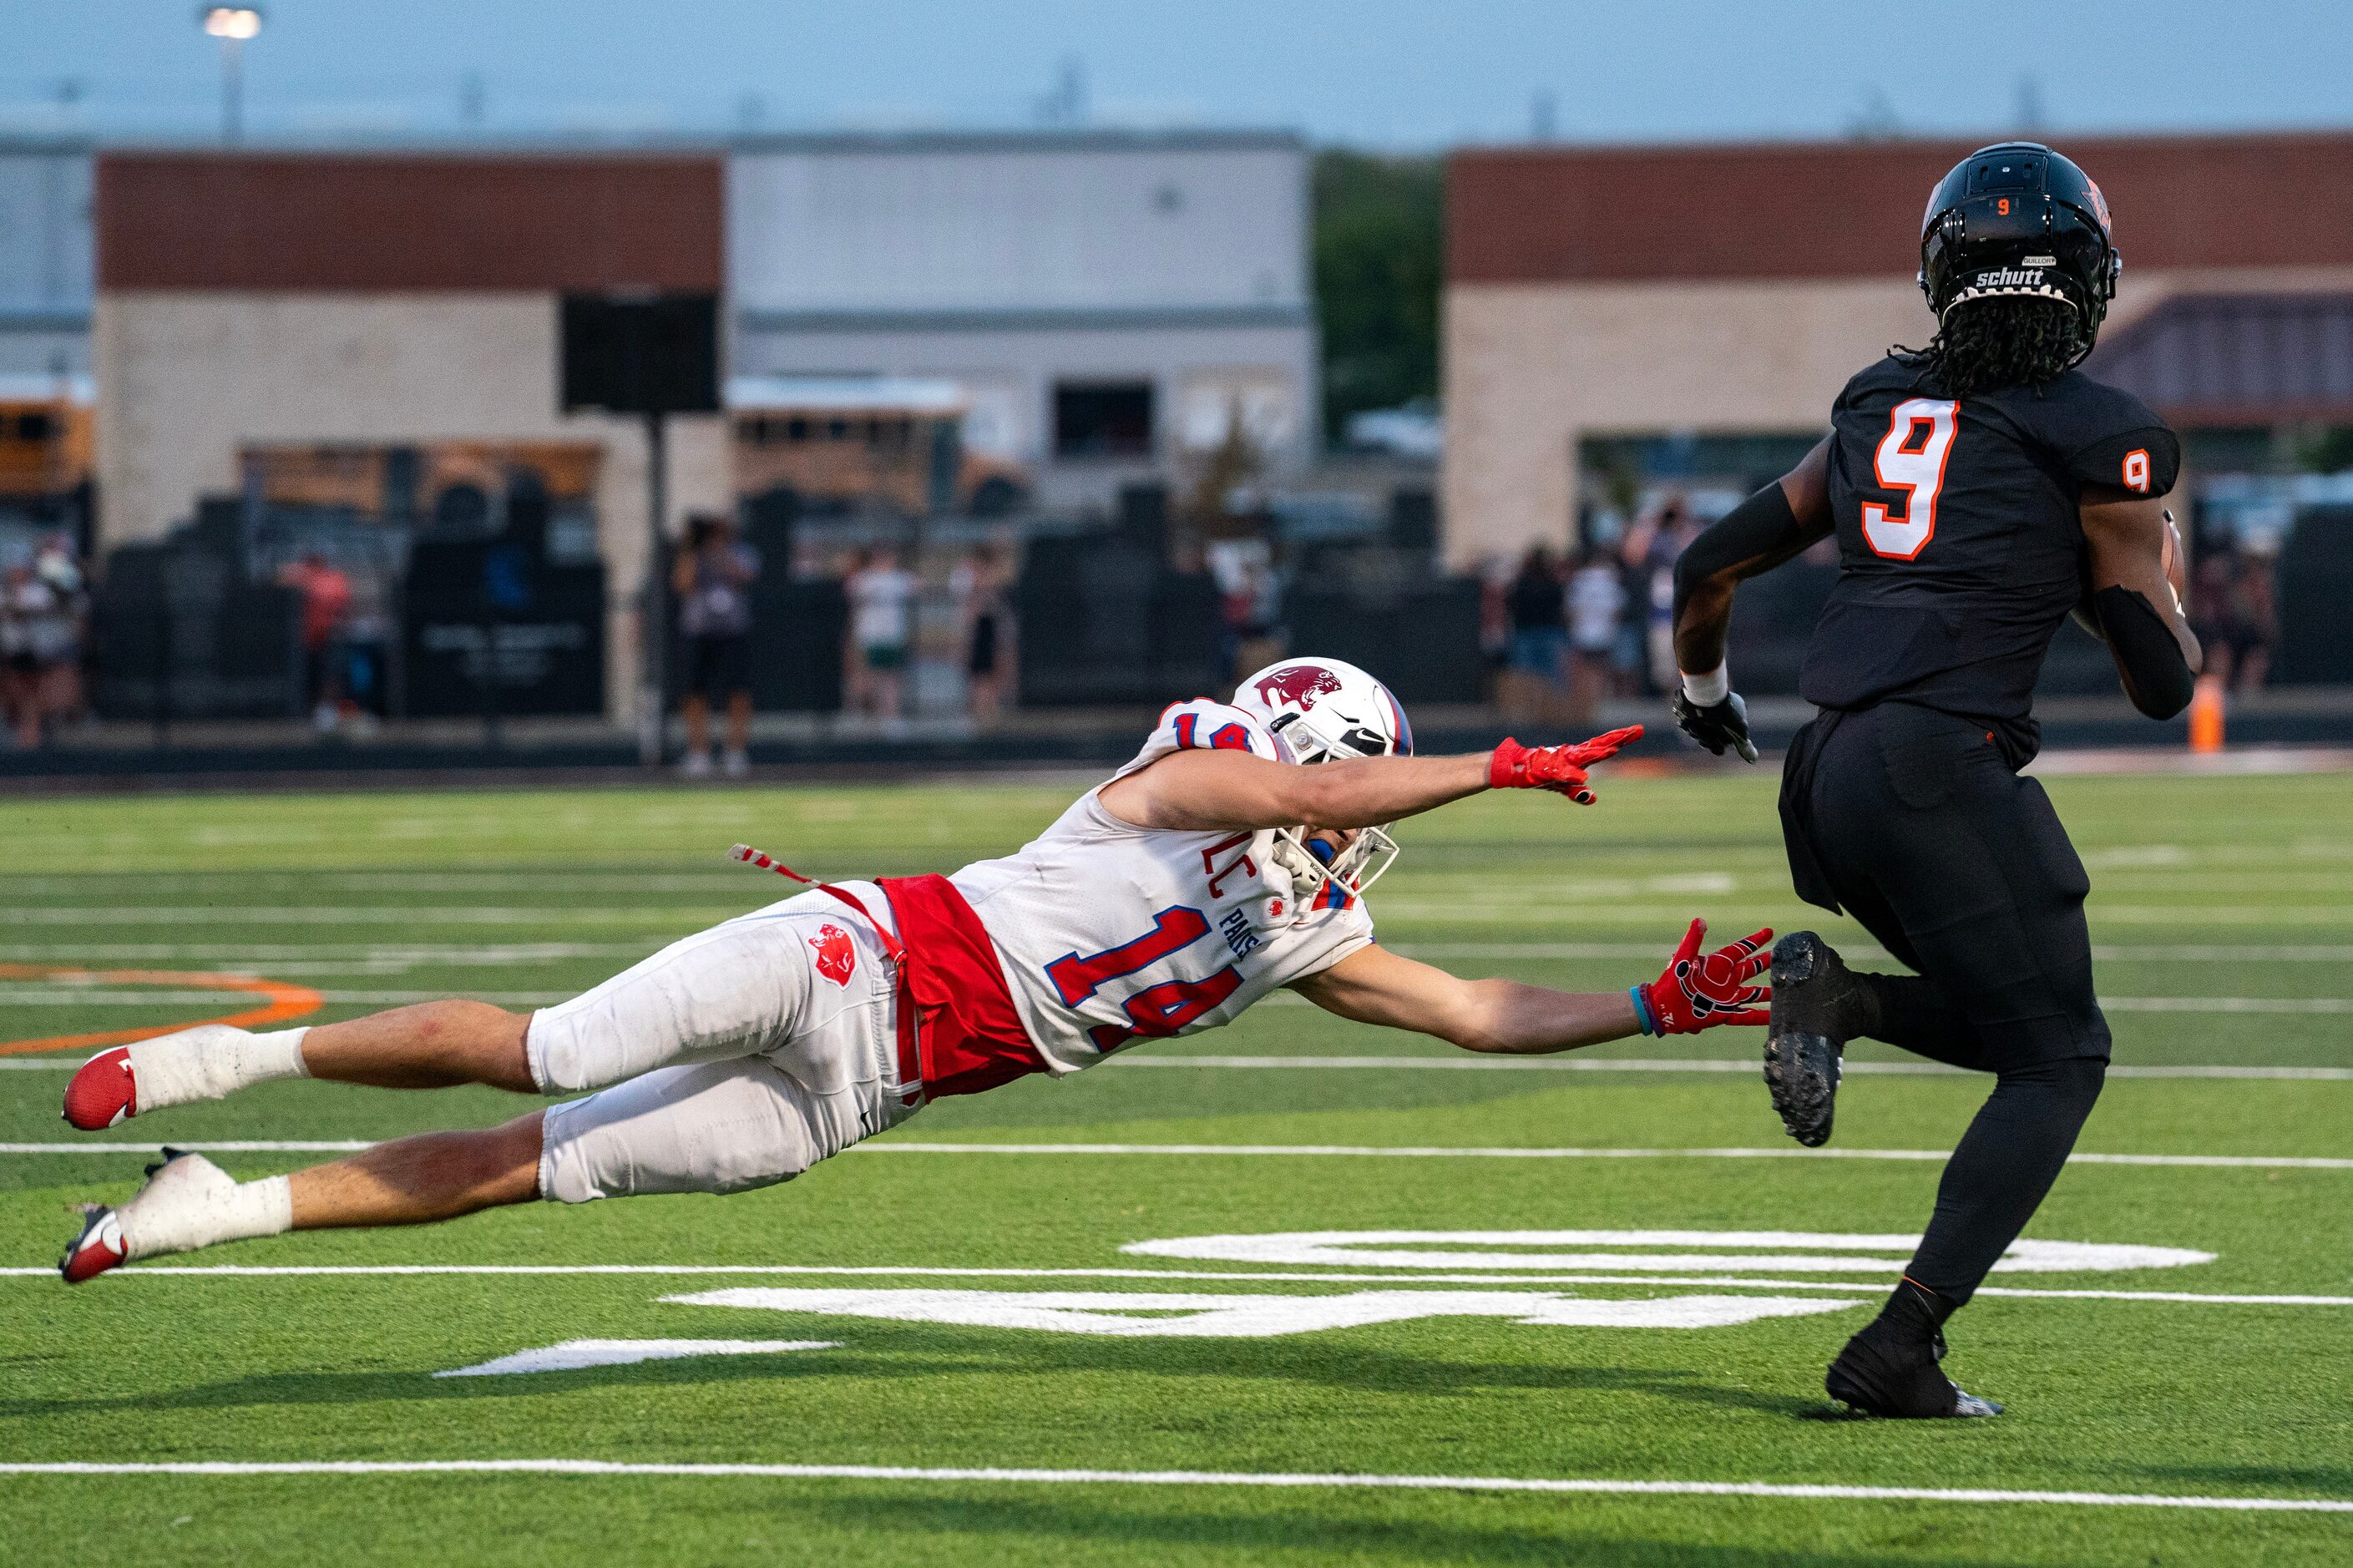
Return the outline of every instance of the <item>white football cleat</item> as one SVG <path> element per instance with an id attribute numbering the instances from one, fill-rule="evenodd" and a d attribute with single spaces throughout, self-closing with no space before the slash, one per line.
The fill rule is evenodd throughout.
<path id="1" fill-rule="evenodd" d="M 116 1212 L 100 1205 L 83 1205 L 85 1226 L 60 1260 L 59 1270 L 64 1282 L 69 1285 L 81 1283 L 121 1264 L 128 1257 Z"/>
<path id="2" fill-rule="evenodd" d="M 217 1238 L 221 1218 L 238 1205 L 241 1184 L 203 1155 L 166 1146 L 162 1163 L 147 1167 L 147 1180 L 136 1194 L 117 1208 L 84 1205 L 85 1226 L 60 1262 L 60 1273 L 68 1284 L 80 1283 L 132 1259 L 195 1249 Z"/>

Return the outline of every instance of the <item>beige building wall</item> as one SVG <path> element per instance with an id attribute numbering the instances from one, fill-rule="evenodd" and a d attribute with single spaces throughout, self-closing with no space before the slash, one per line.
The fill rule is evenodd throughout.
<path id="1" fill-rule="evenodd" d="M 1894 343 L 1925 344 L 1936 328 L 1918 289 L 1908 278 L 1719 282 L 1585 282 L 1450 285 L 1444 301 L 1444 401 L 1447 440 L 1442 478 L 1447 560 L 1457 568 L 1522 552 L 1532 542 L 1565 543 L 1577 513 L 1577 444 L 1587 436 L 1690 429 L 1705 434 L 1822 429 L 1843 383 Z M 2353 288 L 2353 268 L 2135 272 L 2128 269 L 2105 330 L 2114 331 L 2177 293 L 2326 291 Z"/>
<path id="2" fill-rule="evenodd" d="M 564 416 L 557 411 L 557 311 L 553 296 L 526 293 L 253 293 L 210 291 L 105 291 L 96 303 L 92 363 L 101 393 L 97 415 L 102 546 L 159 537 L 192 515 L 196 496 L 237 489 L 237 452 L 246 444 L 341 441 L 382 444 L 446 440 L 596 440 L 606 450 L 596 502 L 601 551 L 607 567 L 607 706 L 617 721 L 633 717 L 638 684 L 637 600 L 648 557 L 646 445 L 641 420 L 607 416 Z M 704 416 L 670 421 L 667 525 L 673 535 L 687 510 L 729 509 L 732 500 L 723 421 Z"/>

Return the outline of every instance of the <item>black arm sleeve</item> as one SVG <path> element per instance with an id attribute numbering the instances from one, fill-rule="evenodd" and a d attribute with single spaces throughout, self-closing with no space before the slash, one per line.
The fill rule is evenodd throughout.
<path id="1" fill-rule="evenodd" d="M 2116 660 L 2129 678 L 2129 694 L 2143 715 L 2158 720 L 2170 719 L 2187 708 L 2194 692 L 2195 679 L 2172 632 L 2144 594 L 2120 585 L 2108 585 L 2094 594 L 2092 604 Z"/>
<path id="2" fill-rule="evenodd" d="M 1776 479 L 1750 496 L 1695 538 L 1677 560 L 1674 570 L 1673 624 L 1679 625 L 1688 599 L 1700 583 L 1728 570 L 1737 570 L 1743 577 L 1765 570 L 1799 552 L 1810 543 L 1796 518 L 1781 483 Z"/>

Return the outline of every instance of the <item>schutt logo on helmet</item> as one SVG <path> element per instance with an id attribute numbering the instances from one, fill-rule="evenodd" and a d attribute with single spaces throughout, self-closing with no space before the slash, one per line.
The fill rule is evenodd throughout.
<path id="1" fill-rule="evenodd" d="M 1281 669 L 1255 683 L 1260 697 L 1272 707 L 1287 700 L 1304 710 L 1313 709 L 1318 697 L 1341 690 L 1343 682 L 1332 671 L 1314 665 L 1298 665 Z"/>

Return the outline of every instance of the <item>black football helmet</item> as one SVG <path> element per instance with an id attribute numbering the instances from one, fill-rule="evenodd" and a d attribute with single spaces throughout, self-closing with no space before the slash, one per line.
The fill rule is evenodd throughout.
<path id="1" fill-rule="evenodd" d="M 1958 163 L 1932 189 L 1922 221 L 1920 285 L 1938 320 L 1957 306 L 1978 299 L 2027 297 L 2057 300 L 2074 307 L 2083 326 L 2083 350 L 2087 353 L 2115 293 L 2123 263 L 2112 242 L 2109 210 L 2098 186 L 2075 163 L 2041 143 L 2015 142 L 1987 146 Z"/>

